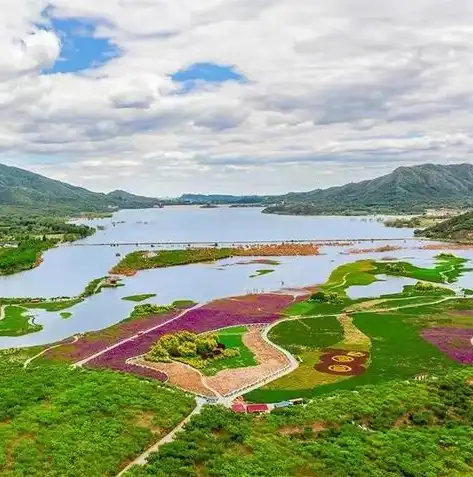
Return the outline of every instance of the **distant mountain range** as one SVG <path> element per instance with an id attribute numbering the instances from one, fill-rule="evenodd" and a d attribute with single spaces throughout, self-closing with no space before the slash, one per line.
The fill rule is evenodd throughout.
<path id="1" fill-rule="evenodd" d="M 383 213 L 401 212 L 406 213 L 420 213 L 427 208 L 444 206 L 453 207 L 469 207 L 473 205 L 473 164 L 443 165 L 425 164 L 411 167 L 399 167 L 391 173 L 375 179 L 326 189 L 319 189 L 304 193 L 292 193 L 279 197 L 278 203 L 265 209 L 265 213 L 272 213 L 298 215 L 340 214 L 366 213 L 368 212 Z"/>
<path id="2" fill-rule="evenodd" d="M 159 199 L 137 196 L 123 191 L 115 191 L 108 194 L 94 192 L 59 181 L 47 178 L 38 174 L 21 169 L 0 164 L 0 206 L 12 206 L 43 210 L 71 212 L 88 211 L 101 211 L 113 208 L 141 208 L 152 207 L 160 203 Z"/>
<path id="3" fill-rule="evenodd" d="M 319 189 L 303 193 L 291 193 L 280 196 L 248 196 L 185 194 L 176 199 L 168 200 L 138 196 L 125 191 L 119 190 L 107 194 L 94 192 L 46 177 L 21 169 L 0 164 L 0 206 L 12 206 L 54 211 L 75 212 L 101 211 L 113 208 L 147 208 L 163 204 L 196 204 L 267 205 L 266 213 L 301 215 L 377 213 L 420 213 L 430 207 L 471 207 L 473 203 L 473 165 L 468 164 L 450 165 L 427 164 L 411 167 L 399 167 L 389 174 L 375 179 L 326 189 Z"/>

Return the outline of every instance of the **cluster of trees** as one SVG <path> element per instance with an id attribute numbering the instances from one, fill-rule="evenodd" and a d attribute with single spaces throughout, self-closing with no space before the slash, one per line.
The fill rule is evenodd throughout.
<path id="1" fill-rule="evenodd" d="M 136 305 L 130 315 L 129 319 L 135 319 L 152 315 L 163 314 L 173 310 L 175 308 L 171 305 L 157 305 L 148 303 Z"/>
<path id="2" fill-rule="evenodd" d="M 209 360 L 217 358 L 225 358 L 239 356 L 239 350 L 235 348 L 225 348 L 224 344 L 219 342 L 218 335 L 214 334 L 199 335 L 186 331 L 182 331 L 177 333 L 161 337 L 151 349 L 147 355 L 147 359 L 160 362 L 169 362 L 173 359 L 183 361 L 195 367 L 201 368 L 205 367 Z"/>
<path id="3" fill-rule="evenodd" d="M 94 370 L 76 370 L 64 365 L 34 367 L 34 362 L 29 369 L 24 370 L 21 362 L 15 363 L 18 352 L 0 353 L 0 475 L 7 477 L 29 476 L 34 477 L 56 476 L 67 477 L 100 477 L 117 475 L 125 465 L 177 425 L 194 408 L 194 399 L 175 389 L 166 388 L 155 381 L 140 379 L 129 374 Z"/>
<path id="4" fill-rule="evenodd" d="M 404 263 L 387 263 L 384 268 L 387 274 L 397 274 L 395 275 L 401 274 L 399 275 L 407 274 L 408 272 Z"/>
<path id="5" fill-rule="evenodd" d="M 11 274 L 30 269 L 39 264 L 42 253 L 46 250 L 54 246 L 61 241 L 72 241 L 84 238 L 94 233 L 94 229 L 85 225 L 78 225 L 66 223 L 64 219 L 56 217 L 49 217 L 37 214 L 28 213 L 24 215 L 15 213 L 10 214 L 0 211 L 0 274 Z M 15 247 L 2 247 L 1 243 L 17 245 Z"/>
<path id="6" fill-rule="evenodd" d="M 344 302 L 344 300 L 342 296 L 336 292 L 324 291 L 319 291 L 311 296 L 310 300 L 314 302 L 333 304 L 339 304 Z"/>
<path id="7" fill-rule="evenodd" d="M 471 372 L 462 371 L 437 380 L 386 383 L 382 385 L 361 387 L 356 391 L 339 393 L 315 399 L 306 405 L 273 411 L 270 415 L 256 417 L 235 414 L 218 407 L 208 407 L 190 422 L 174 442 L 161 447 L 159 453 L 151 455 L 146 466 L 133 468 L 126 477 L 187 477 L 199 475 L 226 477 L 288 477 L 292 476 L 343 477 L 418 477 L 435 476 L 464 477 L 473 475 L 471 467 L 472 449 L 473 388 L 467 379 Z"/>
<path id="8" fill-rule="evenodd" d="M 384 226 L 395 228 L 416 228 L 421 227 L 423 223 L 422 218 L 417 216 L 418 217 L 403 218 L 389 219 L 384 222 Z"/>

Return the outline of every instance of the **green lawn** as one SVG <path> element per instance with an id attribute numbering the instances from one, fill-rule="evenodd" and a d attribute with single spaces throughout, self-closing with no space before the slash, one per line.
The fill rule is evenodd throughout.
<path id="1" fill-rule="evenodd" d="M 207 366 L 201 369 L 202 373 L 209 376 L 214 375 L 223 369 L 249 367 L 250 366 L 255 366 L 258 364 L 253 353 L 244 345 L 242 337 L 244 333 L 248 331 L 248 328 L 244 326 L 237 326 L 222 330 L 217 333 L 219 342 L 225 345 L 226 348 L 237 348 L 241 352 L 239 356 L 213 360 L 209 362 Z"/>
<path id="2" fill-rule="evenodd" d="M 154 293 L 151 293 L 147 294 L 141 294 L 123 297 L 122 300 L 130 301 L 135 302 L 141 302 L 157 296 L 158 295 Z"/>
<path id="3" fill-rule="evenodd" d="M 325 317 L 320 317 L 300 319 L 284 321 L 272 328 L 268 335 L 271 341 L 284 348 L 296 355 L 308 349 L 319 349 L 327 347 L 339 342 L 343 339 L 343 328 L 334 315 Z"/>
<path id="4" fill-rule="evenodd" d="M 64 310 L 70 308 L 74 306 L 83 300 L 79 298 L 74 299 L 53 301 L 48 302 L 32 303 L 28 303 L 22 304 L 25 308 L 32 309 L 42 309 L 46 311 L 52 312 L 56 312 Z"/>
<path id="5" fill-rule="evenodd" d="M 31 323 L 32 316 L 29 314 L 28 310 L 22 307 L 14 305 L 6 305 L 4 309 L 5 315 L 3 320 L 0 320 L 0 336 L 19 336 L 39 331 L 42 329 L 42 326 Z"/>

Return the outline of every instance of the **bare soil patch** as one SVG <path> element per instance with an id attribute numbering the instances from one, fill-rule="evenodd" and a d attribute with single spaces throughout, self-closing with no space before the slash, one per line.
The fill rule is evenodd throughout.
<path id="1" fill-rule="evenodd" d="M 262 328 L 256 326 L 250 328 L 248 332 L 243 335 L 243 342 L 247 348 L 253 352 L 258 363 L 257 366 L 224 370 L 214 376 L 205 378 L 207 384 L 221 394 L 226 395 L 245 387 L 249 386 L 263 379 L 268 376 L 285 368 L 289 363 L 285 355 L 263 339 L 262 334 Z"/>
<path id="2" fill-rule="evenodd" d="M 169 379 L 169 383 L 186 391 L 192 392 L 201 395 L 211 397 L 215 397 L 215 394 L 203 384 L 201 373 L 195 369 L 180 362 L 162 363 L 147 361 L 142 358 L 138 358 L 132 361 L 133 363 L 150 368 L 155 369 L 166 374 Z"/>
<path id="3" fill-rule="evenodd" d="M 284 435 L 296 435 L 304 433 L 307 428 L 311 428 L 312 432 L 320 432 L 328 428 L 321 422 L 317 422 L 315 423 L 302 426 L 283 426 L 278 429 L 279 434 Z"/>

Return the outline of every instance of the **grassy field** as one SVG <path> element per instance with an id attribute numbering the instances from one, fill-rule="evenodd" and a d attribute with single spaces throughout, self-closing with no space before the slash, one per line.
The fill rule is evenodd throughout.
<path id="1" fill-rule="evenodd" d="M 284 321 L 272 328 L 268 335 L 269 339 L 273 342 L 289 351 L 295 355 L 302 353 L 306 350 L 311 350 L 323 348 L 333 345 L 343 339 L 343 328 L 335 316 L 327 316 L 325 317 L 319 317 Z"/>
<path id="2" fill-rule="evenodd" d="M 13 305 L 6 305 L 4 308 L 4 316 L 3 320 L 0 320 L 0 336 L 19 336 L 39 331 L 42 329 L 42 326 L 31 323 L 32 316 L 31 316 L 26 308 Z"/>
<path id="3" fill-rule="evenodd" d="M 157 296 L 155 293 L 152 293 L 148 294 L 141 294 L 123 297 L 122 300 L 136 302 L 141 302 Z"/>
<path id="4" fill-rule="evenodd" d="M 51 312 L 56 312 L 60 311 L 65 310 L 74 306 L 82 301 L 79 297 L 74 299 L 53 301 L 48 302 L 32 303 L 28 303 L 22 304 L 25 308 L 32 309 L 40 309 Z"/>
<path id="5" fill-rule="evenodd" d="M 201 369 L 202 373 L 210 376 L 216 374 L 223 369 L 249 367 L 258 365 L 254 355 L 243 343 L 243 334 L 247 332 L 248 328 L 244 326 L 237 326 L 222 330 L 217 333 L 219 342 L 225 345 L 226 348 L 235 348 L 239 350 L 240 356 L 230 357 L 210 361 L 207 366 Z"/>
<path id="6" fill-rule="evenodd" d="M 352 389 L 360 385 L 383 382 L 388 380 L 409 378 L 419 373 L 443 373 L 448 369 L 460 366 L 419 335 L 422 329 L 438 325 L 473 326 L 473 316 L 455 316 L 449 312 L 455 309 L 473 309 L 473 300 L 455 299 L 455 292 L 447 288 L 422 282 L 404 287 L 403 292 L 376 298 L 349 300 L 345 290 L 352 285 L 368 285 L 376 280 L 374 274 L 381 273 L 413 277 L 431 282 L 445 283 L 455 279 L 466 270 L 465 260 L 450 256 L 438 257 L 435 268 L 419 268 L 403 262 L 395 262 L 395 267 L 382 268 L 388 264 L 369 261 L 362 261 L 343 265 L 334 270 L 327 282 L 319 288 L 327 293 L 323 297 L 340 303 L 323 303 L 311 299 L 295 304 L 285 312 L 295 320 L 283 322 L 275 327 L 269 334 L 269 338 L 298 357 L 300 364 L 295 371 L 247 395 L 248 400 L 270 402 L 303 396 L 309 397 L 341 389 Z M 346 379 L 342 376 L 330 376 L 315 370 L 314 365 L 318 364 L 322 350 L 328 347 L 350 350 L 370 351 L 370 358 L 363 374 Z M 340 298 L 332 297 L 334 291 Z"/>

